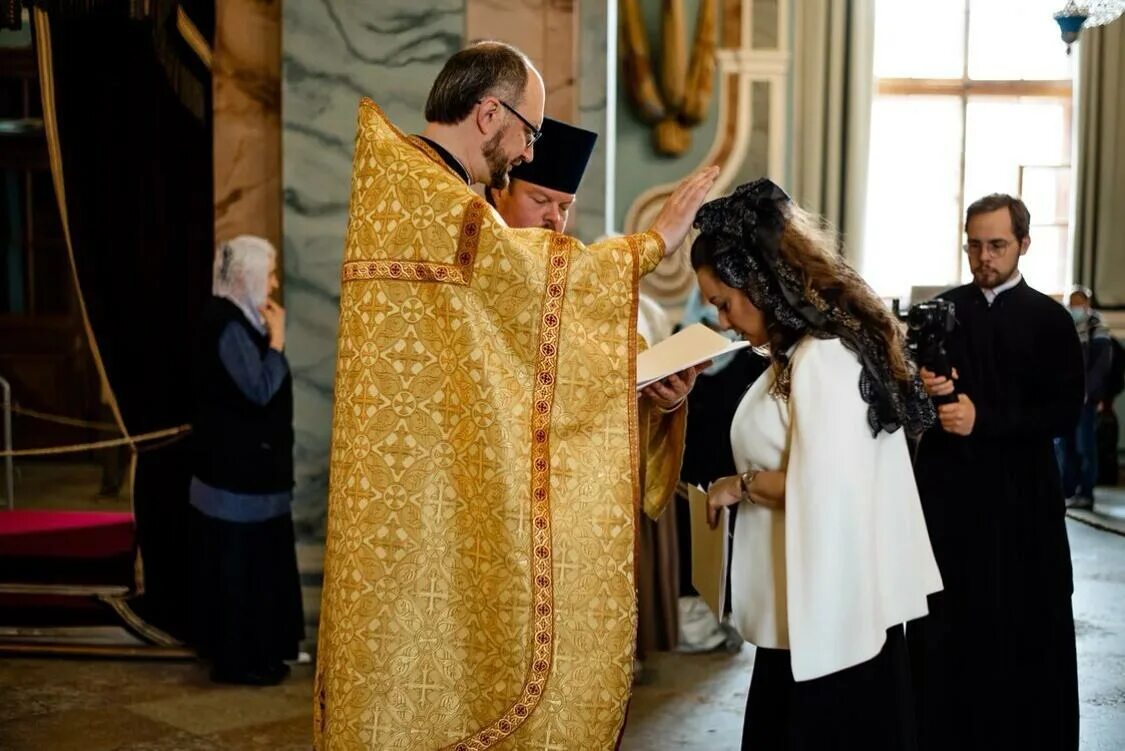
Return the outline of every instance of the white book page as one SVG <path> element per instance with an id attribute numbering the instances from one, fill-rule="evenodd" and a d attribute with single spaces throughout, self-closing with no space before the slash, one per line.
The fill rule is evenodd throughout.
<path id="1" fill-rule="evenodd" d="M 735 351 L 749 346 L 749 342 L 743 341 L 732 342 L 700 322 L 685 328 L 638 355 L 637 360 L 637 390 L 641 389 L 650 384 L 667 376 L 727 353 Z"/>

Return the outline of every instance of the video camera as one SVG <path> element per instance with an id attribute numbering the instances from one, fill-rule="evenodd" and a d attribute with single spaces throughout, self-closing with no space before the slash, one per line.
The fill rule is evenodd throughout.
<path id="1" fill-rule="evenodd" d="M 907 315 L 907 340 L 908 348 L 917 364 L 940 376 L 952 378 L 952 370 L 945 347 L 946 338 L 954 329 L 956 323 L 955 306 L 951 301 L 936 299 L 918 303 L 911 306 Z M 933 397 L 936 403 L 951 403 L 957 401 L 957 397 L 954 393 L 944 396 Z"/>

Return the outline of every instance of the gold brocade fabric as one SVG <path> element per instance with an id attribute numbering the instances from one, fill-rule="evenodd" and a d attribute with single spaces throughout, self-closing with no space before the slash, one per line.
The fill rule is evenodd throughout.
<path id="1" fill-rule="evenodd" d="M 685 443 L 688 410 L 686 404 L 670 413 L 664 413 L 646 400 L 641 400 L 639 407 L 640 419 L 645 443 L 640 447 L 642 460 L 643 512 L 652 519 L 658 520 L 675 495 L 681 468 L 683 449 Z"/>
<path id="2" fill-rule="evenodd" d="M 571 238 L 540 229 L 512 230 L 420 141 L 401 135 L 369 99 L 360 104 L 340 307 L 328 524 L 314 715 L 317 749 L 609 749 L 617 739 L 631 682 L 635 624 L 633 513 L 639 499 L 641 444 L 668 451 L 678 473 L 681 444 L 637 435 L 662 420 L 640 422 L 635 387 L 637 281 L 663 257 L 659 236 L 647 233 L 585 246 Z"/>

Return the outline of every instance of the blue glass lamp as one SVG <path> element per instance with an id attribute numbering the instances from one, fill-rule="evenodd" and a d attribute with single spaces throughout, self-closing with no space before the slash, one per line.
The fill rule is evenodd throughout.
<path id="1" fill-rule="evenodd" d="M 1070 3 L 1065 9 L 1055 14 L 1054 18 L 1059 26 L 1062 40 L 1067 44 L 1066 52 L 1069 56 L 1072 51 L 1072 45 L 1078 40 L 1080 32 L 1087 19 L 1087 15 L 1075 8 L 1071 9 L 1074 3 Z"/>

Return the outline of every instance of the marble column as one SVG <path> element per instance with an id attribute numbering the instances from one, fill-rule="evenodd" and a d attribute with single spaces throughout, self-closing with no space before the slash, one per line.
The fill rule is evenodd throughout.
<path id="1" fill-rule="evenodd" d="M 277 247 L 281 248 L 281 88 L 280 75 L 281 53 L 281 0 L 224 0 L 216 4 L 216 23 L 212 70 L 213 77 L 215 234 L 217 242 L 243 233 L 266 237 Z"/>
<path id="2" fill-rule="evenodd" d="M 529 56 L 543 75 L 548 94 L 546 110 L 548 115 L 598 132 L 600 136 L 583 180 L 568 231 L 585 241 L 591 241 L 605 233 L 605 202 L 607 133 L 606 86 L 607 3 L 594 0 L 466 0 L 466 40 L 497 39 L 516 45 Z"/>
<path id="3" fill-rule="evenodd" d="M 465 0 L 380 0 L 378 4 L 325 0 L 316 3 L 291 1 L 284 4 L 282 43 L 283 62 L 284 250 L 288 320 L 288 353 L 295 380 L 295 408 L 297 495 L 294 509 L 300 535 L 308 537 L 322 536 L 327 488 L 340 273 L 358 100 L 370 95 L 405 132 L 418 132 L 423 126 L 422 110 L 431 84 L 446 59 L 462 46 L 465 22 Z"/>
<path id="4" fill-rule="evenodd" d="M 529 56 L 543 75 L 548 94 L 546 111 L 548 115 L 597 132 L 600 136 L 584 177 L 569 231 L 587 243 L 605 234 L 607 230 L 607 155 L 612 151 L 612 113 L 607 108 L 607 89 L 616 68 L 606 62 L 615 58 L 616 31 L 610 32 L 617 0 L 466 0 L 466 40 L 495 39 L 514 44 Z"/>
<path id="5" fill-rule="evenodd" d="M 465 35 L 468 42 L 489 39 L 502 41 L 517 47 L 530 58 L 543 77 L 547 93 L 546 115 L 568 122 L 576 120 L 577 22 L 575 0 L 465 0 Z"/>
<path id="6" fill-rule="evenodd" d="M 614 193 L 616 110 L 607 104 L 615 99 L 617 45 L 616 12 L 617 0 L 579 0 L 578 125 L 600 134 L 587 168 L 576 204 L 577 212 L 574 233 L 588 243 L 611 231 L 614 212 Z"/>

